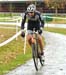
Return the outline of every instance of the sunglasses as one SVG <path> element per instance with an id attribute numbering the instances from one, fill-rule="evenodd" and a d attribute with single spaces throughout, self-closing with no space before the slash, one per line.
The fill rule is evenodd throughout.
<path id="1" fill-rule="evenodd" d="M 33 12 L 27 12 L 30 13 L 35 13 Z"/>

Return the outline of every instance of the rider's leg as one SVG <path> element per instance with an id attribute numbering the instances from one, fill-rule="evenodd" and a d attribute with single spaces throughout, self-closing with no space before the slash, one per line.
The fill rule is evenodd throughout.
<path id="1" fill-rule="evenodd" d="M 40 50 L 42 56 L 44 54 L 43 50 L 44 44 L 43 43 L 42 36 L 38 35 L 38 42 L 40 46 L 40 47 L 41 52 Z M 32 41 L 32 35 L 30 34 L 28 34 L 27 37 L 28 42 L 31 47 L 31 45 L 34 41 L 35 43 L 34 38 Z"/>
<path id="2" fill-rule="evenodd" d="M 44 54 L 43 51 L 44 46 L 42 38 L 42 36 L 38 35 L 38 41 L 40 46 L 41 54 L 43 55 Z"/>
<path id="3" fill-rule="evenodd" d="M 27 36 L 27 40 L 30 46 L 31 46 L 31 42 L 32 44 L 31 39 L 32 37 L 29 33 Z"/>
<path id="4" fill-rule="evenodd" d="M 28 33 L 27 38 L 28 42 L 31 47 L 32 42 L 33 43 L 35 43 L 35 40 L 31 38 L 33 38 L 33 35 L 29 34 Z"/>
<path id="5" fill-rule="evenodd" d="M 27 40 L 30 46 L 31 46 L 32 42 L 32 30 L 27 30 Z"/>

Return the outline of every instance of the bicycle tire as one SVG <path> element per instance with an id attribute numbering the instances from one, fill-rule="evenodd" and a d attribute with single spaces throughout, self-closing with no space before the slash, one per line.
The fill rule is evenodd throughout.
<path id="1" fill-rule="evenodd" d="M 44 64 L 44 63 L 40 54 L 39 51 L 40 48 L 39 47 L 38 40 L 36 38 L 36 45 L 37 49 L 36 47 L 38 55 L 41 66 L 45 65 Z"/>
<path id="2" fill-rule="evenodd" d="M 37 44 L 32 44 L 32 54 L 35 67 L 36 71 L 38 71 L 38 51 L 36 45 Z"/>
<path id="3" fill-rule="evenodd" d="M 41 56 L 39 52 L 39 48 L 40 50 L 37 38 L 36 41 L 36 45 L 37 49 L 38 53 L 37 51 L 39 59 L 41 66 L 45 65 L 44 64 L 44 61 L 43 61 Z"/>
<path id="4" fill-rule="evenodd" d="M 44 66 L 44 59 L 43 61 L 41 55 L 39 58 L 41 66 Z"/>

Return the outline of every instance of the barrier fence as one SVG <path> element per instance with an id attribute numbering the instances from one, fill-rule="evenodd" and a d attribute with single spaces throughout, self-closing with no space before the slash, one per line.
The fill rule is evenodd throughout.
<path id="1" fill-rule="evenodd" d="M 18 31 L 18 25 L 20 28 L 21 24 L 21 20 L 23 19 L 19 18 L 15 19 L 17 18 L 0 18 L 1 20 L 4 19 L 8 19 L 6 20 L 13 19 L 11 21 L 13 20 L 13 22 L 9 22 L 10 21 L 4 22 L 0 22 L 0 26 L 1 24 L 0 28 L 4 28 L 4 25 L 6 29 L 7 28 L 13 29 L 11 28 L 15 29 L 12 27 L 8 27 L 10 25 L 11 26 L 15 26 L 16 32 L 16 34 L 15 35 L 11 37 L 7 40 L 1 43 L 0 42 L 0 47 L 1 47 L 9 43 L 15 39 L 15 37 L 17 41 L 19 35 L 21 34 L 22 30 Z M 26 45 L 26 35 L 24 40 L 25 41 L 24 44 L 24 53 L 25 55 Z M 27 26 L 25 29 L 26 34 L 27 34 L 27 28 L 26 30 Z M 27 25 L 26 23 L 25 26 Z M 8 26 L 6 26 L 7 24 Z M 3 26 L 2 27 L 2 25 L 3 25 Z"/>

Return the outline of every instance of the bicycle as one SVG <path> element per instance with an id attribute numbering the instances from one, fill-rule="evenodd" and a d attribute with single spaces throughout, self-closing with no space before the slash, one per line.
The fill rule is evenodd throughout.
<path id="1" fill-rule="evenodd" d="M 35 31 L 35 27 L 33 30 L 32 36 L 32 40 L 34 40 L 34 43 L 32 43 L 32 55 L 35 67 L 36 71 L 38 71 L 38 63 L 40 61 L 41 66 L 45 65 L 44 64 L 44 60 L 42 60 L 42 58 L 40 54 L 39 55 L 39 50 L 38 37 L 38 31 Z M 39 61 L 37 60 L 39 59 Z"/>

